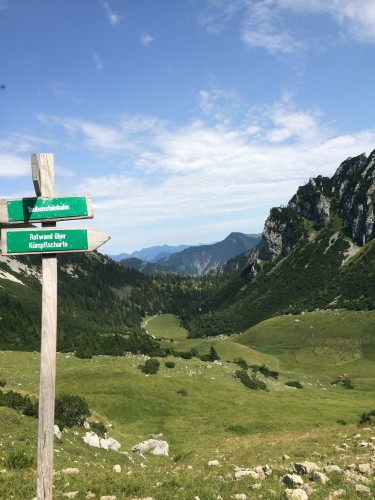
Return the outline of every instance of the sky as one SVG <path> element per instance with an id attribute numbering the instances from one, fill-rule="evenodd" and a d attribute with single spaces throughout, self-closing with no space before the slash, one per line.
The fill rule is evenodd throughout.
<path id="1" fill-rule="evenodd" d="M 342 160 L 375 150 L 375 0 L 0 0 L 0 198 L 9 199 L 35 196 L 31 175 L 31 153 L 54 153 L 56 196 L 91 195 L 93 203 L 94 220 L 64 223 L 58 226 L 94 226 L 112 237 L 99 251 L 112 255 L 157 245 L 202 244 L 223 240 L 230 232 L 260 233 L 271 208 L 287 204 L 300 185 L 319 175 L 332 177 Z"/>

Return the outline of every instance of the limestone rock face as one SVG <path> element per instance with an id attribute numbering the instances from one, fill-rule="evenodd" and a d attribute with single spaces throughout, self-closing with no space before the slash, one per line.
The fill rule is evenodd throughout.
<path id="1" fill-rule="evenodd" d="M 260 243 L 254 248 L 243 254 L 249 274 L 255 275 L 262 271 L 265 261 L 273 261 L 278 258 L 287 256 L 295 247 L 306 233 L 306 220 L 316 230 L 323 228 L 333 214 L 337 214 L 341 217 L 343 226 L 347 234 L 361 247 L 375 237 L 375 150 L 368 158 L 363 154 L 354 158 L 349 158 L 341 164 L 332 178 L 320 176 L 310 179 L 308 183 L 299 188 L 286 207 L 278 207 L 271 209 L 270 214 L 265 223 Z"/>
<path id="2" fill-rule="evenodd" d="M 340 216 L 347 222 L 349 231 L 351 236 L 359 245 L 363 245 L 375 237 L 375 220 L 374 216 L 375 192 L 375 152 L 374 150 L 368 158 L 363 154 L 354 158 L 349 158 L 340 165 L 332 180 L 332 191 L 340 201 Z"/>

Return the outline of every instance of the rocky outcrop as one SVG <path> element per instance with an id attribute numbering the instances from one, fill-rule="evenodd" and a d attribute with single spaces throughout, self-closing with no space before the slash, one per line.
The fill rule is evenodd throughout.
<path id="1" fill-rule="evenodd" d="M 287 256 L 295 247 L 307 231 L 308 222 L 316 230 L 322 229 L 334 214 L 342 219 L 342 227 L 358 246 L 362 246 L 375 237 L 375 150 L 368 158 L 363 154 L 354 158 L 349 158 L 341 164 L 332 178 L 320 176 L 310 179 L 307 184 L 299 188 L 286 207 L 279 207 L 271 209 L 270 214 L 265 223 L 260 243 L 253 249 L 247 252 L 237 261 L 239 270 L 246 267 L 249 274 L 255 275 L 261 272 L 265 261 L 273 261 L 278 258 Z M 229 264 L 228 270 L 233 272 L 236 267 L 235 258 Z M 218 273 L 227 274 L 224 266 Z"/>
<path id="2" fill-rule="evenodd" d="M 350 237 L 360 245 L 365 244 L 375 237 L 375 222 L 374 215 L 375 193 L 375 151 L 373 151 L 367 159 L 365 153 L 355 158 L 349 158 L 340 165 L 332 180 L 332 192 L 339 201 L 339 207 L 340 215 L 346 223 Z"/>

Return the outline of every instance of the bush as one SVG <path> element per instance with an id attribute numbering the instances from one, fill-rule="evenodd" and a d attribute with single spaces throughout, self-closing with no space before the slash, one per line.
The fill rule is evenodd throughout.
<path id="1" fill-rule="evenodd" d="M 35 466 L 35 462 L 34 457 L 26 454 L 24 450 L 14 449 L 9 452 L 4 462 L 5 466 L 11 469 L 23 469 L 30 468 Z"/>
<path id="2" fill-rule="evenodd" d="M 0 387 L 5 387 L 6 383 L 6 380 L 1 378 L 0 379 Z"/>
<path id="3" fill-rule="evenodd" d="M 82 359 L 92 359 L 92 351 L 90 347 L 86 346 L 79 346 L 76 350 L 75 355 L 77 358 Z"/>
<path id="4" fill-rule="evenodd" d="M 249 376 L 246 370 L 237 370 L 234 375 L 237 379 L 238 377 L 244 386 L 248 388 L 254 390 L 266 390 L 267 388 L 266 384 L 260 380 L 256 378 L 255 374 L 251 379 Z"/>
<path id="5" fill-rule="evenodd" d="M 245 360 L 243 358 L 239 357 L 234 359 L 234 363 L 238 364 L 242 369 L 246 370 L 250 367 L 249 366 Z"/>
<path id="6" fill-rule="evenodd" d="M 39 402 L 37 401 L 32 401 L 29 399 L 25 406 L 23 410 L 23 415 L 33 417 L 38 418 L 39 404 Z"/>
<path id="7" fill-rule="evenodd" d="M 362 414 L 358 423 L 361 424 L 369 423 L 373 423 L 375 420 L 375 409 L 366 413 L 362 413 Z"/>
<path id="8" fill-rule="evenodd" d="M 345 377 L 346 378 L 341 377 L 331 382 L 331 385 L 341 385 L 345 388 L 349 390 L 355 389 L 354 388 L 354 387 L 350 379 L 351 378 Z"/>
<path id="9" fill-rule="evenodd" d="M 8 407 L 18 411 L 22 411 L 23 415 L 29 416 L 38 417 L 38 401 L 32 401 L 28 395 L 24 396 L 17 392 L 12 391 L 4 392 L 0 391 L 0 406 Z"/>
<path id="10" fill-rule="evenodd" d="M 139 366 L 143 373 L 150 374 L 155 374 L 159 371 L 160 364 L 158 360 L 154 358 L 149 358 L 151 359 L 146 360 L 145 364 Z"/>
<path id="11" fill-rule="evenodd" d="M 303 387 L 303 385 L 298 381 L 288 381 L 290 382 L 286 382 L 285 385 L 289 387 L 293 387 L 298 389 L 302 389 Z"/>
<path id="12" fill-rule="evenodd" d="M 179 394 L 185 397 L 188 396 L 188 392 L 184 389 L 181 389 L 177 391 L 177 394 Z"/>
<path id="13" fill-rule="evenodd" d="M 166 361 L 165 364 L 166 367 L 169 368 L 175 368 L 175 363 L 170 361 Z"/>
<path id="14" fill-rule="evenodd" d="M 86 401 L 79 396 L 64 394 L 56 398 L 55 403 L 55 422 L 62 431 L 66 427 L 73 427 L 74 425 L 83 426 L 84 422 L 91 414 Z"/>
<path id="15" fill-rule="evenodd" d="M 209 355 L 207 354 L 199 356 L 199 357 L 202 361 L 209 362 L 213 362 L 217 360 L 220 360 L 220 358 L 216 350 L 213 346 L 211 346 Z"/>
<path id="16" fill-rule="evenodd" d="M 248 428 L 240 425 L 231 425 L 227 427 L 226 430 L 231 432 L 237 435 L 245 435 L 249 433 L 250 431 Z"/>
<path id="17" fill-rule="evenodd" d="M 259 366 L 259 370 L 266 378 L 271 377 L 275 379 L 278 379 L 279 375 L 279 372 L 270 370 L 263 364 L 260 368 Z"/>
<path id="18" fill-rule="evenodd" d="M 107 432 L 107 428 L 105 426 L 102 422 L 90 422 L 90 429 L 94 432 L 99 436 L 104 437 L 105 433 Z"/>

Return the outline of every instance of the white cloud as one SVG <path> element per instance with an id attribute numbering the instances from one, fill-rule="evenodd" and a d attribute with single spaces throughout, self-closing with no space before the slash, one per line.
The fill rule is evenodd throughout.
<path id="1" fill-rule="evenodd" d="M 143 46 L 147 46 L 151 44 L 154 40 L 154 38 L 150 35 L 146 33 L 143 33 L 141 36 L 141 43 Z"/>
<path id="2" fill-rule="evenodd" d="M 30 175 L 31 178 L 31 170 L 30 161 L 28 164 L 25 160 L 25 157 L 19 154 L 10 153 L 4 152 L 0 152 L 0 178 L 15 178 Z"/>
<path id="3" fill-rule="evenodd" d="M 101 60 L 96 52 L 93 52 L 93 56 L 95 65 L 98 71 L 99 71 L 103 69 L 103 64 Z"/>
<path id="4" fill-rule="evenodd" d="M 58 126 L 61 137 L 61 126 L 69 135 L 69 142 L 78 152 L 88 151 L 93 158 L 97 157 L 102 166 L 100 171 L 92 169 L 80 173 L 80 180 L 67 178 L 63 181 L 72 183 L 75 192 L 87 192 L 92 195 L 99 225 L 111 234 L 122 231 L 136 231 L 149 224 L 160 227 L 164 224 L 175 224 L 182 227 L 199 223 L 201 219 L 214 220 L 217 225 L 226 219 L 238 219 L 259 220 L 262 214 L 264 220 L 270 208 L 287 202 L 295 192 L 298 186 L 305 183 L 310 176 L 324 175 L 331 176 L 342 161 L 348 157 L 371 151 L 375 143 L 375 128 L 348 135 L 339 135 L 324 123 L 323 116 L 319 110 L 299 109 L 287 93 L 277 102 L 245 110 L 241 122 L 236 124 L 224 118 L 215 122 L 197 118 L 182 126 L 146 116 L 121 117 L 109 125 L 76 118 L 42 118 L 49 128 Z M 215 110 L 216 102 L 227 92 L 213 89 L 200 92 L 200 109 L 209 115 L 222 116 Z"/>
<path id="5" fill-rule="evenodd" d="M 227 24 L 238 18 L 240 19 L 240 36 L 245 45 L 251 49 L 262 49 L 272 55 L 283 56 L 300 53 L 307 48 L 309 41 L 301 38 L 290 23 L 288 14 L 319 15 L 329 16 L 348 37 L 358 42 L 375 43 L 375 0 L 236 0 L 212 0 L 208 3 L 211 7 L 202 14 L 201 20 L 208 32 L 219 33 L 223 31 Z"/>
<path id="6" fill-rule="evenodd" d="M 107 18 L 110 24 L 112 25 L 116 25 L 120 23 L 121 21 L 121 16 L 120 16 L 113 11 L 112 10 L 110 7 L 109 3 L 105 1 L 102 1 L 101 3 L 105 9 Z"/>

